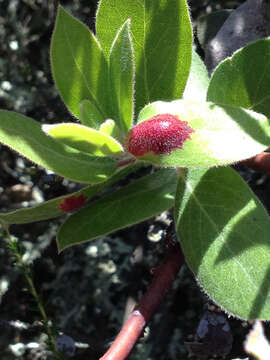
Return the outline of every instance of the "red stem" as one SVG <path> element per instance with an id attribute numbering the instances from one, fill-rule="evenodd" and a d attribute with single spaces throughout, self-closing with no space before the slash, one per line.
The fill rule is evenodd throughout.
<path id="1" fill-rule="evenodd" d="M 100 360 L 122 360 L 126 359 L 142 334 L 145 327 L 150 320 L 165 296 L 182 265 L 184 261 L 184 258 L 179 244 L 177 243 L 173 245 L 169 244 L 168 253 L 163 264 L 155 271 L 155 276 L 145 295 L 143 297 L 141 301 L 136 307 L 131 314 L 109 349 Z M 261 172 L 270 173 L 270 153 L 262 152 L 254 157 L 238 163 L 240 164 Z M 130 159 L 119 162 L 118 166 L 122 166 L 129 163 Z"/>
<path id="2" fill-rule="evenodd" d="M 266 173 L 270 173 L 270 153 L 266 152 L 262 152 L 254 157 L 243 161 L 238 164 L 243 165 L 257 171 Z"/>
<path id="3" fill-rule="evenodd" d="M 123 159 L 118 161 L 116 166 L 119 168 L 130 164 L 135 162 L 137 160 L 134 158 L 128 157 L 130 158 Z"/>
<path id="4" fill-rule="evenodd" d="M 140 337 L 146 325 L 150 320 L 165 296 L 181 267 L 184 262 L 184 257 L 178 242 L 174 244 L 170 243 L 168 247 L 168 252 L 163 264 L 159 268 L 155 270 L 155 276 L 147 291 L 140 302 L 133 311 L 126 322 L 109 349 L 100 360 L 122 360 L 126 359 Z"/>

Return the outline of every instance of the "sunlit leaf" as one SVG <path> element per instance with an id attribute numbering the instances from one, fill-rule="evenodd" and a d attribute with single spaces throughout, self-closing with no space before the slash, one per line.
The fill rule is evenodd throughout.
<path id="1" fill-rule="evenodd" d="M 183 96 L 184 99 L 197 100 L 205 101 L 206 99 L 207 90 L 209 85 L 209 78 L 208 73 L 204 64 L 199 55 L 198 55 L 193 48 L 192 55 L 192 59 L 190 71 Z"/>
<path id="2" fill-rule="evenodd" d="M 79 104 L 79 108 L 80 120 L 82 124 L 98 130 L 100 125 L 104 122 L 104 119 L 101 114 L 93 103 L 88 100 L 84 100 Z"/>
<path id="3" fill-rule="evenodd" d="M 270 38 L 266 39 L 262 39 L 250 44 L 239 50 L 230 58 L 226 59 L 217 66 L 212 76 L 208 90 L 207 99 L 214 102 L 239 106 L 262 113 L 270 118 L 270 89 L 269 85 L 270 81 Z"/>
<path id="4" fill-rule="evenodd" d="M 97 109 L 104 119 L 110 117 L 109 109 L 110 105 L 108 101 L 108 67 L 104 56 L 99 44 L 94 36 L 86 26 L 67 12 L 63 7 L 59 6 L 54 30 L 51 43 L 51 63 L 53 76 L 58 90 L 64 102 L 68 108 L 76 117 L 80 117 L 79 110 L 79 104 L 84 100 L 88 99 Z"/>
<path id="5" fill-rule="evenodd" d="M 233 315 L 246 319 L 270 319 L 270 221 L 267 213 L 263 206 L 248 186 L 236 172 L 229 167 L 224 168 L 202 169 L 186 169 L 181 171 L 176 195 L 175 210 L 176 229 L 188 264 L 206 293 L 220 306 Z"/>
<path id="6" fill-rule="evenodd" d="M 115 161 L 108 157 L 98 157 L 82 153 L 72 147 L 62 144 L 43 132 L 39 123 L 30 118 L 14 112 L 0 110 L 0 142 L 18 152 L 33 162 L 62 176 L 75 181 L 83 183 L 96 183 L 104 181 L 113 174 L 117 170 Z"/>
<path id="7" fill-rule="evenodd" d="M 113 155 L 118 155 L 123 152 L 123 148 L 120 143 L 110 136 L 86 126 L 74 123 L 59 123 L 61 124 L 49 125 L 43 125 L 42 128 L 45 132 L 60 142 L 78 150 L 94 155 L 100 156 Z"/>
<path id="8" fill-rule="evenodd" d="M 134 70 L 134 55 L 130 30 L 130 20 L 127 20 L 123 26 L 119 30 L 115 38 L 111 49 L 109 58 L 110 78 L 111 90 L 112 106 L 114 109 L 114 119 L 124 135 L 126 134 L 131 126 L 133 118 L 133 108 L 134 102 L 133 98 L 134 90 Z"/>
<path id="9" fill-rule="evenodd" d="M 160 1 L 144 0 L 129 1 L 123 0 L 101 0 L 99 4 L 96 27 L 97 35 L 106 56 L 109 57 L 110 49 L 117 31 L 127 19 L 131 18 L 131 30 L 134 46 L 136 73 L 135 95 L 136 99 L 135 103 L 137 112 L 147 103 L 158 100 L 169 100 L 181 98 L 185 86 L 189 71 L 191 61 L 192 39 L 192 28 L 187 5 L 185 0 L 158 0 Z"/>

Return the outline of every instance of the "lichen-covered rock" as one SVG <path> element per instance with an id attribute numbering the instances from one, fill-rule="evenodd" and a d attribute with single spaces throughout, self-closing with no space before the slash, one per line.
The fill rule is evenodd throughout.
<path id="1" fill-rule="evenodd" d="M 212 72 L 219 62 L 230 56 L 238 49 L 248 44 L 249 43 L 270 35 L 270 0 L 248 0 L 234 11 L 232 13 L 224 23 L 215 37 L 207 44 L 206 51 L 205 62 L 209 72 Z"/>

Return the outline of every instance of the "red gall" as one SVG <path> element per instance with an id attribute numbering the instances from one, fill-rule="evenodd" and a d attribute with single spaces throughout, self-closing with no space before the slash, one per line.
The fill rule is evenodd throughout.
<path id="1" fill-rule="evenodd" d="M 71 212 L 77 210 L 83 206 L 87 198 L 84 194 L 82 194 L 78 196 L 72 196 L 64 199 L 64 201 L 59 204 L 60 211 L 61 210 L 65 212 Z"/>
<path id="2" fill-rule="evenodd" d="M 184 142 L 188 139 L 190 139 L 190 134 L 195 131 L 190 127 L 186 121 L 181 121 L 177 116 L 168 114 L 161 114 L 153 117 L 148 120 L 142 122 L 131 129 L 127 137 L 126 144 L 126 150 L 137 158 L 151 152 L 152 152 L 156 155 L 169 154 L 174 150 L 178 149 L 182 149 Z"/>

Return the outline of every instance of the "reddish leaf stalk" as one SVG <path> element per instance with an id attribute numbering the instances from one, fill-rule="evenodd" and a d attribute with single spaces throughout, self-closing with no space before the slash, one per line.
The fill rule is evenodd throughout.
<path id="1" fill-rule="evenodd" d="M 122 360 L 126 359 L 141 336 L 145 327 L 156 311 L 166 294 L 182 265 L 184 261 L 184 257 L 180 245 L 177 243 L 173 245 L 171 243 L 168 248 L 168 253 L 163 264 L 159 268 L 154 270 L 154 278 L 146 293 L 143 297 L 141 301 L 136 307 L 128 318 L 120 332 L 109 349 L 100 360 Z M 254 157 L 239 163 L 240 164 L 261 172 L 270 173 L 270 153 L 262 152 Z"/>
<path id="2" fill-rule="evenodd" d="M 156 311 L 165 296 L 181 267 L 184 262 L 184 257 L 180 247 L 179 243 L 169 245 L 167 254 L 163 264 L 159 268 L 155 270 L 155 276 L 147 291 L 140 302 L 133 311 L 129 317 L 118 335 L 109 349 L 100 360 L 122 360 L 126 359 L 140 337 L 146 325 L 150 320 Z"/>
<path id="3" fill-rule="evenodd" d="M 262 152 L 254 157 L 240 162 L 240 165 L 243 165 L 257 171 L 266 173 L 270 173 L 270 153 L 266 152 Z"/>
<path id="4" fill-rule="evenodd" d="M 134 158 L 129 158 L 131 157 L 124 159 L 118 161 L 116 166 L 119 168 L 130 164 L 135 162 L 137 160 Z"/>

